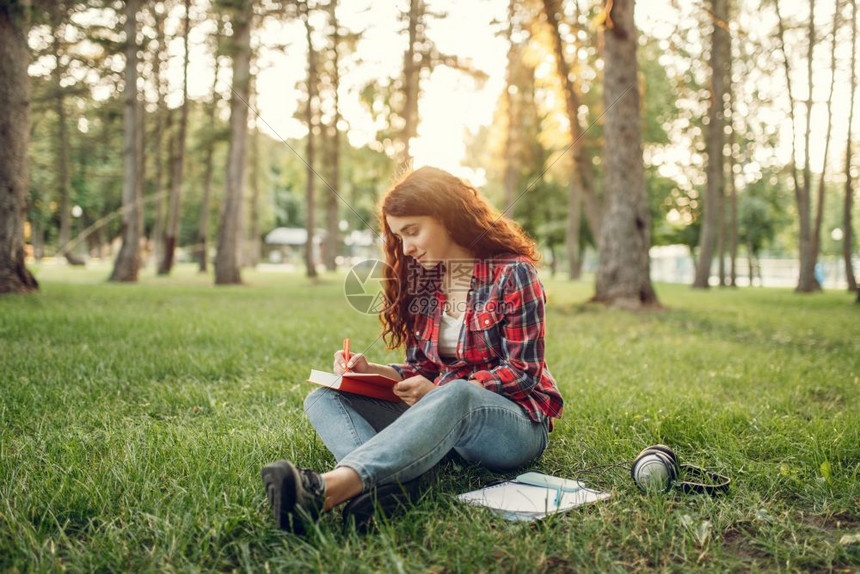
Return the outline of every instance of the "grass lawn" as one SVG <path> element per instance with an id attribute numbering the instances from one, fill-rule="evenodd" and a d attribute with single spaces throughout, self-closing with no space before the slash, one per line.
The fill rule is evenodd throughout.
<path id="1" fill-rule="evenodd" d="M 36 295 L 0 297 L 0 570 L 201 570 L 434 571 L 784 570 L 855 571 L 860 567 L 860 542 L 849 542 L 860 530 L 860 310 L 846 292 L 799 296 L 789 290 L 761 289 L 694 291 L 685 286 L 656 285 L 665 312 L 632 314 L 585 304 L 593 286 L 542 277 L 548 292 L 547 362 L 566 399 L 566 409 L 536 470 L 568 477 L 580 468 L 631 460 L 643 447 L 660 442 L 672 447 L 682 460 L 731 474 L 732 490 L 722 497 L 640 494 L 624 468 L 596 476 L 614 494 L 610 500 L 532 524 L 509 523 L 482 510 L 460 506 L 451 495 L 484 485 L 495 474 L 450 462 L 443 464 L 437 486 L 412 511 L 368 536 L 341 528 L 339 511 L 329 515 L 304 539 L 278 532 L 267 510 L 259 474 L 262 465 L 282 457 L 323 471 L 334 461 L 302 415 L 302 399 L 312 388 L 303 381 L 311 368 L 328 368 L 345 335 L 374 362 L 399 362 L 399 352 L 384 350 L 377 318 L 355 313 L 343 298 L 342 275 L 328 275 L 315 287 L 300 275 L 245 272 L 246 287 L 217 288 L 182 265 L 169 279 L 146 274 L 137 286 L 104 283 L 110 269 L 35 268 L 43 289 Z"/>

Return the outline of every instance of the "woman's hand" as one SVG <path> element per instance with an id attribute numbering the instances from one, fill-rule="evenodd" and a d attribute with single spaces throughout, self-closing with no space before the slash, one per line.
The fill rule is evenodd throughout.
<path id="1" fill-rule="evenodd" d="M 404 401 L 407 405 L 412 406 L 424 396 L 428 393 L 437 388 L 433 382 L 421 375 L 416 375 L 397 383 L 393 388 L 393 392 Z"/>
<path id="2" fill-rule="evenodd" d="M 338 350 L 334 355 L 333 373 L 337 375 L 341 375 L 348 370 L 349 371 L 359 373 L 366 373 L 370 371 L 369 364 L 364 355 L 360 353 L 352 354 L 350 356 L 349 365 L 345 364 L 343 350 Z"/>

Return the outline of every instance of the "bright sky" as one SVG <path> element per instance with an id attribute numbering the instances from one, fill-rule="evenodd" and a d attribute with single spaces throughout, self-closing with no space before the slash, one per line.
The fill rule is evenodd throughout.
<path id="1" fill-rule="evenodd" d="M 504 38 L 495 35 L 491 23 L 494 19 L 502 21 L 506 18 L 507 2 L 455 2 L 451 0 L 436 0 L 432 5 L 433 10 L 447 12 L 448 18 L 430 20 L 428 36 L 434 40 L 440 52 L 458 56 L 489 75 L 490 79 L 481 86 L 464 74 L 439 65 L 422 84 L 423 91 L 419 106 L 420 123 L 417 137 L 412 144 L 415 167 L 432 164 L 464 176 L 476 176 L 459 165 L 465 151 L 464 130 L 474 130 L 491 122 L 496 101 L 504 86 L 507 47 Z M 354 30 L 366 30 L 357 50 L 363 60 L 357 67 L 347 62 L 343 66 L 351 72 L 342 77 L 341 95 L 342 114 L 351 126 L 348 135 L 353 146 L 367 144 L 374 138 L 375 130 L 371 117 L 358 101 L 357 92 L 363 84 L 383 73 L 393 76 L 400 74 L 407 38 L 403 23 L 398 19 L 399 5 L 391 3 L 355 1 L 341 4 L 339 15 L 344 26 Z M 298 23 L 280 27 L 285 37 L 297 38 L 287 54 L 267 51 L 258 76 L 261 115 L 272 131 L 282 137 L 298 137 L 306 132 L 304 125 L 294 117 L 297 99 L 295 84 L 305 78 L 306 58 L 303 27 Z"/>
<path id="2" fill-rule="evenodd" d="M 482 86 L 459 72 L 439 65 L 422 84 L 423 91 L 419 106 L 421 122 L 412 147 L 416 166 L 432 164 L 481 183 L 482 176 L 459 165 L 465 152 L 464 133 L 489 124 L 504 85 L 507 45 L 492 21 L 506 21 L 508 0 L 485 0 L 481 2 L 456 2 L 452 0 L 430 0 L 433 11 L 447 12 L 448 18 L 430 20 L 428 35 L 442 52 L 457 55 L 487 73 L 490 79 Z M 364 38 L 358 48 L 364 63 L 344 78 L 341 95 L 342 111 L 350 126 L 349 140 L 358 146 L 373 139 L 373 127 L 369 116 L 357 101 L 355 89 L 382 70 L 391 75 L 399 74 L 406 42 L 405 24 L 398 20 L 399 3 L 355 1 L 341 4 L 340 15 L 343 24 L 353 29 L 365 29 Z M 268 52 L 261 64 L 259 79 L 261 113 L 274 132 L 286 138 L 304 134 L 304 125 L 292 118 L 296 105 L 295 83 L 305 75 L 305 53 L 303 31 L 298 23 L 283 30 L 285 37 L 296 38 L 287 54 Z M 816 53 L 816 85 L 811 152 L 813 169 L 820 171 L 826 127 L 826 108 L 824 104 L 829 86 L 829 42 L 822 41 Z M 636 23 L 642 32 L 655 37 L 669 39 L 684 26 L 672 0 L 649 0 L 637 2 Z M 844 154 L 849 99 L 847 71 L 839 77 L 834 95 L 834 126 L 831 143 L 831 160 Z M 760 88 L 786 100 L 779 104 L 787 110 L 787 100 L 784 96 L 784 75 L 779 54 L 774 54 L 774 82 Z M 791 126 L 786 114 L 774 115 L 774 122 L 783 121 L 779 127 L 781 138 L 778 154 L 783 161 L 789 161 Z M 806 0 L 781 0 L 784 17 L 801 17 L 809 12 Z M 829 33 L 831 7 L 818 2 L 819 38 Z M 794 80 L 796 98 L 804 98 L 805 66 L 793 64 L 798 75 Z M 777 19 L 771 10 L 758 16 L 768 22 L 764 28 L 773 30 Z M 843 62 L 847 61 L 850 44 L 838 46 Z M 860 134 L 860 112 L 855 113 L 855 134 Z M 686 146 L 673 155 L 690 153 Z M 802 141 L 798 141 L 798 153 L 802 155 Z"/>
<path id="3" fill-rule="evenodd" d="M 447 19 L 430 18 L 427 34 L 441 52 L 458 56 L 490 76 L 482 86 L 463 74 L 440 65 L 422 83 L 418 137 L 411 143 L 416 167 L 429 164 L 445 168 L 480 185 L 483 177 L 459 165 L 465 152 L 464 133 L 489 124 L 504 85 L 507 45 L 493 21 L 506 21 L 508 0 L 457 1 L 453 0 L 427 0 L 432 12 L 447 12 Z M 352 30 L 365 30 L 356 52 L 361 58 L 359 64 L 344 57 L 340 97 L 342 118 L 348 123 L 348 137 L 353 146 L 373 142 L 375 129 L 370 115 L 358 101 L 357 90 L 373 78 L 400 75 L 407 36 L 398 15 L 408 2 L 374 2 L 370 0 L 351 0 L 340 4 L 339 14 L 342 24 Z M 261 128 L 280 138 L 300 137 L 306 132 L 302 122 L 294 117 L 301 100 L 296 87 L 306 76 L 305 31 L 300 21 L 285 23 L 269 18 L 254 36 L 255 43 L 264 43 L 258 62 L 257 85 Z M 665 41 L 682 32 L 689 39 L 698 32 L 684 18 L 701 18 L 701 6 L 680 3 L 685 14 L 679 16 L 677 0 L 650 0 L 637 2 L 636 23 L 641 32 Z M 211 55 L 207 37 L 213 32 L 214 22 L 209 20 L 191 30 L 190 97 L 197 99 L 209 99 L 212 82 Z M 812 157 L 813 169 L 820 170 L 826 119 L 825 101 L 829 84 L 829 42 L 823 40 L 816 54 Z M 838 81 L 834 97 L 834 126 L 831 145 L 831 160 L 844 154 L 848 108 L 847 69 L 837 76 Z M 171 43 L 168 75 L 170 86 L 169 105 L 178 105 L 181 95 L 182 40 L 178 37 Z M 773 81 L 757 87 L 780 101 L 780 106 L 787 110 L 781 56 L 773 54 Z M 774 110 L 773 122 L 778 125 L 781 141 L 778 153 L 783 162 L 789 159 L 791 127 L 786 113 Z M 803 18 L 808 12 L 807 0 L 780 0 L 786 17 Z M 829 34 L 832 3 L 816 3 L 820 37 Z M 805 67 L 796 62 L 795 98 L 805 98 Z M 756 14 L 762 19 L 761 34 L 774 29 L 776 19 L 770 7 Z M 229 70 L 222 69 L 229 62 L 224 58 L 219 83 L 221 94 L 229 94 Z M 687 145 L 663 154 L 663 162 L 691 154 Z M 168 26 L 168 34 L 175 34 L 183 11 L 179 5 Z M 49 73 L 53 62 L 36 62 L 30 72 Z M 847 61 L 850 44 L 838 46 L 843 62 Z M 196 20 L 203 20 L 203 2 L 197 0 Z M 855 112 L 855 134 L 860 134 L 860 107 Z M 119 59 L 111 65 L 122 67 Z"/>

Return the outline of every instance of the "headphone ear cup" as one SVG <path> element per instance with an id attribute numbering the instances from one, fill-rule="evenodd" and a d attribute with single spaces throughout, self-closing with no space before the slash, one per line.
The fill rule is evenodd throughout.
<path id="1" fill-rule="evenodd" d="M 649 446 L 647 450 L 651 450 L 658 451 L 666 455 L 673 469 L 673 480 L 677 479 L 680 475 L 680 464 L 677 455 L 667 446 L 660 444 Z"/>
<path id="2" fill-rule="evenodd" d="M 649 447 L 642 451 L 634 460 L 631 467 L 631 477 L 640 489 L 644 491 L 660 491 L 667 492 L 678 475 L 678 471 L 675 459 L 663 450 Z"/>
<path id="3" fill-rule="evenodd" d="M 633 461 L 631 469 L 631 476 L 633 476 L 633 469 L 642 457 L 649 455 L 663 455 L 663 459 L 667 464 L 667 470 L 670 474 L 670 480 L 675 481 L 680 475 L 680 466 L 676 454 L 667 446 L 660 444 L 654 444 L 642 450 Z"/>

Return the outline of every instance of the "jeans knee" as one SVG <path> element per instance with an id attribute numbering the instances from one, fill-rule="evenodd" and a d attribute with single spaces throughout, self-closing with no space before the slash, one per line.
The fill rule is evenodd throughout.
<path id="1" fill-rule="evenodd" d="M 473 396 L 481 390 L 474 384 L 464 379 L 455 379 L 439 388 L 437 392 L 443 393 L 450 401 L 456 404 L 467 404 L 469 401 L 469 397 Z"/>
<path id="2" fill-rule="evenodd" d="M 311 412 L 314 406 L 324 404 L 338 393 L 338 392 L 328 388 L 318 388 L 306 396 L 304 403 L 304 412 L 307 414 Z"/>

